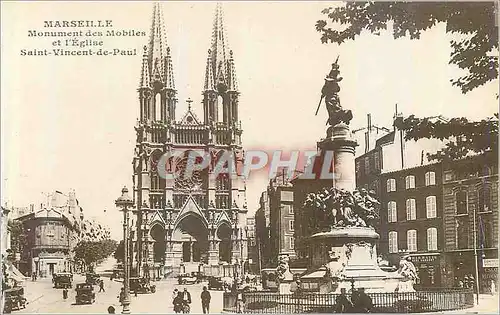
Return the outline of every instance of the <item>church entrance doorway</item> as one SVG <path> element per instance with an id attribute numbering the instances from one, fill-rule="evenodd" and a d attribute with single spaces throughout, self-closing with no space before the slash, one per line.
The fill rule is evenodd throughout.
<path id="1" fill-rule="evenodd" d="M 218 237 L 220 241 L 219 246 L 219 261 L 231 263 L 231 229 L 226 223 L 222 223 L 224 224 L 220 225 L 217 231 L 217 237 Z"/>

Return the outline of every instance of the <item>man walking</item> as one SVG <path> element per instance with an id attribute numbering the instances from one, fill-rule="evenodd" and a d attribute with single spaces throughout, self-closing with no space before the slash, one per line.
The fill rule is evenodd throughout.
<path id="1" fill-rule="evenodd" d="M 105 292 L 104 286 L 104 282 L 102 279 L 99 283 L 99 288 L 100 286 L 99 293 L 101 292 Z"/>
<path id="2" fill-rule="evenodd" d="M 184 288 L 183 292 L 182 293 L 183 312 L 184 313 L 190 313 L 190 305 L 188 304 L 191 304 L 191 296 L 189 292 L 188 293 L 187 288 Z"/>
<path id="3" fill-rule="evenodd" d="M 203 314 L 208 314 L 209 312 L 209 308 L 211 297 L 210 292 L 208 291 L 206 286 L 204 286 L 201 295 L 201 300 L 202 304 Z"/>

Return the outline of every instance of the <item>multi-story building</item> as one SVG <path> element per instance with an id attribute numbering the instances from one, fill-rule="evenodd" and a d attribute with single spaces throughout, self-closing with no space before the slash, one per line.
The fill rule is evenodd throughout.
<path id="1" fill-rule="evenodd" d="M 188 99 L 188 109 L 180 120 L 176 120 L 177 91 L 174 82 L 173 60 L 165 34 L 163 17 L 159 2 L 154 7 L 150 39 L 143 56 L 139 93 L 139 117 L 135 128 L 137 137 L 133 161 L 134 198 L 137 208 L 133 235 L 135 268 L 142 275 L 151 276 L 160 274 L 165 270 L 172 270 L 174 274 L 180 271 L 199 271 L 203 266 L 205 273 L 232 276 L 247 258 L 246 236 L 244 232 L 246 212 L 244 177 L 240 175 L 219 174 L 215 166 L 229 152 L 234 155 L 236 169 L 241 169 L 243 162 L 243 154 L 241 137 L 242 131 L 239 115 L 239 90 L 236 79 L 233 53 L 228 46 L 221 6 L 217 5 L 214 24 L 211 34 L 212 42 L 208 50 L 207 62 L 204 77 L 200 71 L 200 80 L 204 80 L 203 97 L 203 120 L 199 119 L 191 109 L 191 101 Z M 212 158 L 211 167 L 186 173 L 189 156 L 194 150 L 208 153 Z M 160 159 L 167 153 L 171 154 L 165 169 L 158 167 Z"/>
<path id="2" fill-rule="evenodd" d="M 271 267 L 271 243 L 270 232 L 271 228 L 270 221 L 270 208 L 269 203 L 268 192 L 264 191 L 261 195 L 259 202 L 259 207 L 255 214 L 255 228 L 259 269 L 267 268 Z"/>
<path id="3" fill-rule="evenodd" d="M 443 164 L 443 196 L 444 218 L 445 253 L 446 263 L 443 269 L 446 274 L 446 281 L 448 286 L 456 285 L 466 277 L 476 277 L 476 258 L 478 270 L 480 292 L 490 292 L 491 282 L 497 284 L 498 265 L 498 155 L 495 151 L 486 154 Z"/>
<path id="4" fill-rule="evenodd" d="M 22 224 L 24 235 L 20 252 L 19 270 L 25 275 L 31 274 L 35 272 L 41 277 L 50 277 L 54 272 L 72 271 L 72 266 L 70 253 L 71 249 L 70 242 L 74 227 L 72 223 L 65 214 L 53 209 L 43 209 L 41 210 L 27 214 L 16 219 Z"/>
<path id="5" fill-rule="evenodd" d="M 381 210 L 379 231 L 380 237 L 379 250 L 392 264 L 397 265 L 402 256 L 409 255 L 416 267 L 419 277 L 417 284 L 423 287 L 428 287 L 441 284 L 442 274 L 442 268 L 444 264 L 443 249 L 444 251 L 443 218 L 441 164 L 436 163 L 380 174 L 380 180 L 383 184 L 380 200 L 381 204 Z"/>
<path id="6" fill-rule="evenodd" d="M 279 255 L 286 254 L 291 258 L 295 258 L 295 229 L 293 197 L 293 187 L 288 179 L 283 176 L 277 176 L 269 182 L 267 192 L 269 197 L 270 217 L 270 222 L 271 264 L 277 266 Z"/>
<path id="7" fill-rule="evenodd" d="M 247 273 L 248 272 L 252 274 L 258 274 L 260 270 L 259 271 L 258 250 L 258 246 L 256 238 L 256 222 L 255 217 L 248 217 L 246 220 L 246 232 L 247 236 L 248 256 L 247 265 L 245 269 Z"/>

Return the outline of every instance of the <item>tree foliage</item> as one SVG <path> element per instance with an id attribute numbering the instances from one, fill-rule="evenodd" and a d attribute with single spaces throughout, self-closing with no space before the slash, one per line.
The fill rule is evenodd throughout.
<path id="1" fill-rule="evenodd" d="M 428 160 L 443 161 L 447 161 L 460 159 L 472 154 L 481 154 L 487 152 L 498 152 L 498 128 L 499 118 L 498 113 L 491 117 L 478 121 L 470 121 L 465 118 L 453 118 L 447 122 L 439 121 L 434 121 L 429 118 L 417 118 L 413 115 L 403 120 L 401 124 L 397 127 L 405 131 L 405 136 L 406 140 L 418 140 L 424 138 L 432 138 L 442 140 L 446 140 L 445 147 L 440 151 L 434 154 L 427 154 Z"/>
<path id="2" fill-rule="evenodd" d="M 77 244 L 73 250 L 75 253 L 75 259 L 81 260 L 89 267 L 104 260 L 106 258 L 110 256 L 115 250 L 117 246 L 116 241 L 107 239 L 100 241 L 82 241 Z"/>
<path id="3" fill-rule="evenodd" d="M 386 30 L 389 22 L 393 22 L 393 35 L 395 39 L 408 36 L 412 39 L 419 39 L 422 32 L 434 26 L 440 22 L 446 22 L 446 33 L 466 35 L 459 40 L 450 40 L 452 51 L 449 63 L 456 65 L 460 68 L 466 70 L 467 74 L 450 80 L 454 86 L 458 86 L 464 94 L 498 77 L 498 30 L 496 24 L 495 2 L 455 2 L 442 2 L 350 2 L 341 7 L 323 9 L 322 13 L 326 15 L 331 23 L 347 26 L 344 30 L 336 30 L 325 20 L 318 20 L 315 27 L 321 34 L 321 42 L 326 43 L 330 42 L 340 44 L 350 39 L 354 40 L 364 29 L 379 36 L 381 30 Z"/>

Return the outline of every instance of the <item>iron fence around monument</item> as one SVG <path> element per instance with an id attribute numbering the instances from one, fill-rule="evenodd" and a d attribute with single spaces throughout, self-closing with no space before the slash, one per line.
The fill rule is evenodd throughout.
<path id="1" fill-rule="evenodd" d="M 238 309 L 237 297 L 236 293 L 224 292 L 224 311 L 233 313 L 265 313 L 269 314 L 282 313 L 335 313 L 336 309 L 336 300 L 339 294 L 316 294 L 312 293 L 294 294 L 281 294 L 273 292 L 247 292 L 243 293 L 242 311 Z M 414 292 L 396 293 L 369 293 L 373 303 L 372 313 L 410 313 L 433 312 L 466 309 L 474 306 L 474 297 L 472 289 L 457 289 L 443 288 L 440 290 L 432 287 L 432 290 L 422 290 Z"/>

